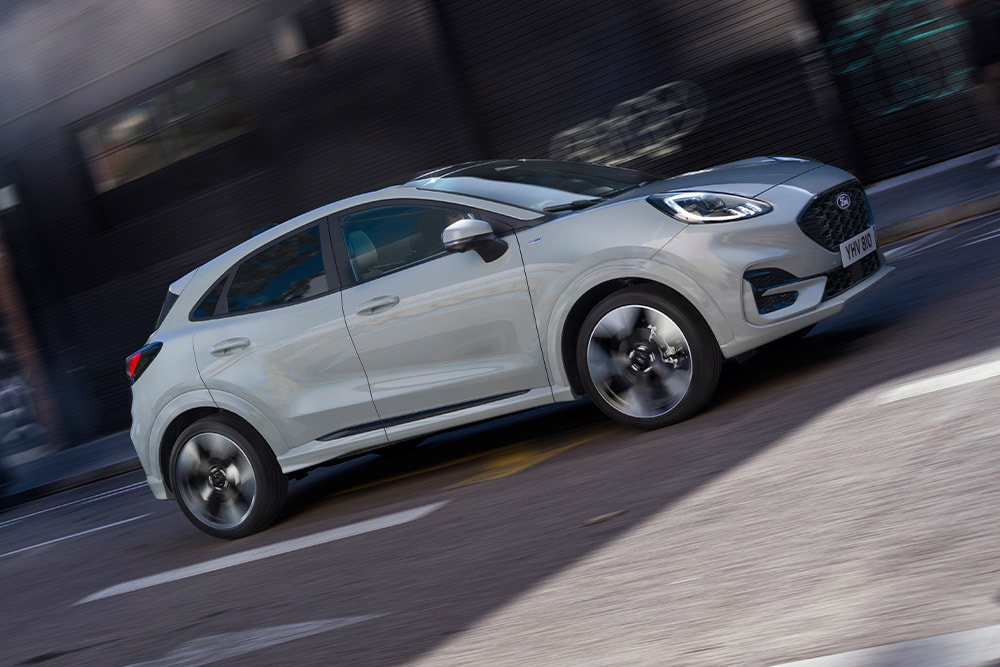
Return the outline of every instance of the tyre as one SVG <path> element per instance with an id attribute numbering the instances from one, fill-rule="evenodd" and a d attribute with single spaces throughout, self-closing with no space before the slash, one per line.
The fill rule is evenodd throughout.
<path id="1" fill-rule="evenodd" d="M 195 526 L 209 535 L 225 539 L 235 539 L 258 532 L 271 524 L 283 507 L 287 492 L 287 478 L 281 471 L 272 451 L 260 436 L 237 420 L 223 416 L 213 416 L 196 422 L 181 433 L 172 449 L 170 470 L 173 492 L 182 511 Z"/>
<path id="2" fill-rule="evenodd" d="M 717 386 L 721 365 L 721 354 L 713 336 L 702 321 L 668 299 L 648 289 L 633 287 L 614 293 L 599 303 L 584 320 L 577 343 L 577 365 L 585 390 L 599 409 L 616 421 L 636 428 L 653 429 L 678 422 L 694 414 L 709 401 Z"/>

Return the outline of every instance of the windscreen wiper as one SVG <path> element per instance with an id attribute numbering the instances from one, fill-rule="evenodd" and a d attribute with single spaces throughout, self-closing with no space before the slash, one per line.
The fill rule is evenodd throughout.
<path id="1" fill-rule="evenodd" d="M 543 208 L 543 212 L 557 212 L 577 210 L 586 208 L 601 202 L 604 198 L 593 198 L 595 199 L 576 200 L 566 203 L 549 206 Z"/>
<path id="2" fill-rule="evenodd" d="M 601 202 L 620 195 L 631 190 L 639 188 L 653 181 L 644 181 L 642 182 L 628 185 L 618 189 L 608 192 L 596 198 L 576 200 L 566 203 L 553 205 L 543 208 L 543 212 L 558 212 L 578 210 L 589 207 Z"/>
<path id="3" fill-rule="evenodd" d="M 652 180 L 636 183 L 625 186 L 604 194 L 600 197 L 603 199 L 607 199 L 615 197 L 624 193 L 644 186 L 653 182 Z"/>

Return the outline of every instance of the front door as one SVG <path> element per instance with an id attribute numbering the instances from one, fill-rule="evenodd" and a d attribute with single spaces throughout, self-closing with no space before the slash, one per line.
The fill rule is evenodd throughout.
<path id="1" fill-rule="evenodd" d="M 341 216 L 332 226 L 345 246 L 354 284 L 342 290 L 346 324 L 367 374 L 376 408 L 386 428 L 475 405 L 500 400 L 549 386 L 519 249 L 513 233 L 503 238 L 510 246 L 500 258 L 488 263 L 475 252 L 449 253 L 444 250 L 440 234 L 448 224 L 474 213 L 449 205 L 386 202 Z"/>

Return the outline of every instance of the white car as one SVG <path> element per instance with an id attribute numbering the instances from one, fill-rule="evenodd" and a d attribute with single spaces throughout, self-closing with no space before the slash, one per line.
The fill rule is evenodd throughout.
<path id="1" fill-rule="evenodd" d="M 175 497 L 192 523 L 211 535 L 233 539 L 263 529 L 277 517 L 286 496 L 287 475 L 475 421 L 586 395 L 610 418 L 637 428 L 658 428 L 690 416 L 707 404 L 715 389 L 722 361 L 811 326 L 836 312 L 892 271 L 877 248 L 871 210 L 858 180 L 838 168 L 802 158 L 759 157 L 666 179 L 628 170 L 580 163 L 534 160 L 481 161 L 433 171 L 399 185 L 329 204 L 263 232 L 171 284 L 158 324 L 147 345 L 126 360 L 133 396 L 131 436 L 155 497 Z"/>

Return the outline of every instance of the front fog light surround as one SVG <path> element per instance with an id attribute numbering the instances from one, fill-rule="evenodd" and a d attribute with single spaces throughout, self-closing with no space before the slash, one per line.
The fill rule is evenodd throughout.
<path id="1" fill-rule="evenodd" d="M 803 281 L 780 268 L 750 270 L 744 273 L 744 278 L 751 286 L 758 313 L 763 315 L 777 311 L 794 305 L 799 296 L 799 292 L 790 286 Z M 786 290 L 781 288 L 786 285 L 790 288 Z"/>
<path id="2" fill-rule="evenodd" d="M 738 195 L 709 192 L 681 192 L 651 195 L 646 199 L 650 204 L 678 220 L 688 223 L 710 223 L 727 222 L 751 218 L 771 212 L 774 208 L 766 202 Z"/>

